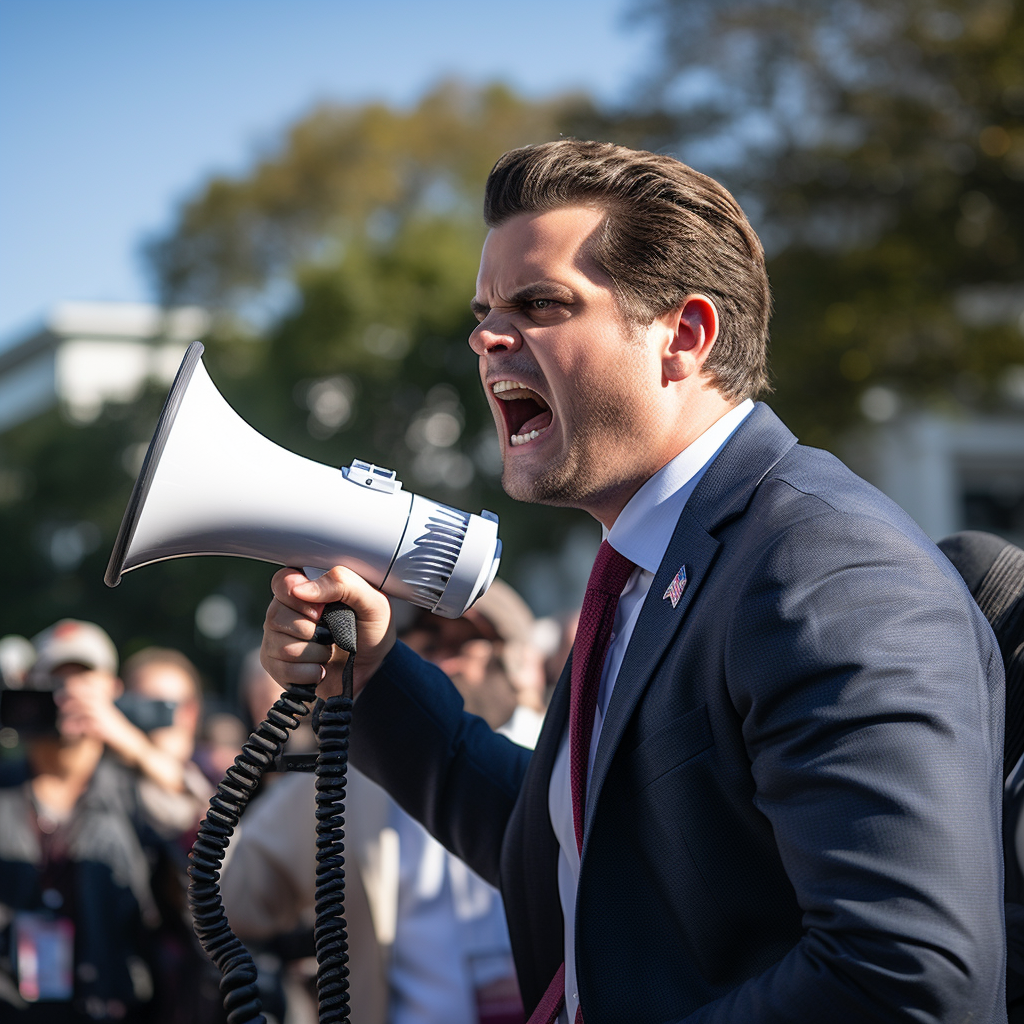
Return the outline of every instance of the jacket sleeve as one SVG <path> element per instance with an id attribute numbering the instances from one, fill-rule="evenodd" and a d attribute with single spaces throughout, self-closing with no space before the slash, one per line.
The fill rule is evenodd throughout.
<path id="1" fill-rule="evenodd" d="M 361 693 L 354 707 L 350 752 L 353 764 L 387 791 L 395 801 L 445 846 L 491 885 L 499 885 L 499 857 L 504 832 L 529 762 L 530 752 L 493 732 L 484 720 L 463 710 L 462 698 L 446 675 L 399 642 Z"/>
<path id="2" fill-rule="evenodd" d="M 990 630 L 953 569 L 944 565 L 924 538 L 909 538 L 878 520 L 824 511 L 765 547 L 741 582 L 726 646 L 726 682 L 739 717 L 756 787 L 756 805 L 768 818 L 802 914 L 803 936 L 793 949 L 766 971 L 685 1018 L 687 1022 L 820 1022 L 903 1021 L 1005 1021 L 1000 813 L 1003 700 L 1002 666 Z"/>

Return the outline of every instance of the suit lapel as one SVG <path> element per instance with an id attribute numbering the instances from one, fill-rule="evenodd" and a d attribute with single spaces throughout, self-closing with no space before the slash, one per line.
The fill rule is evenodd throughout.
<path id="1" fill-rule="evenodd" d="M 602 726 L 586 803 L 585 833 L 589 827 L 599 793 L 624 730 L 644 690 L 684 621 L 703 580 L 710 569 L 719 545 L 717 541 L 708 535 L 684 508 L 669 546 L 645 600 L 618 673 Z M 663 597 L 682 565 L 688 581 L 676 606 Z"/>
<path id="2" fill-rule="evenodd" d="M 665 555 L 647 594 L 619 671 L 602 726 L 587 798 L 584 831 L 584 845 L 603 784 L 623 732 L 664 654 L 680 630 L 715 559 L 719 544 L 712 534 L 726 522 L 741 514 L 761 481 L 797 441 L 766 405 L 758 403 L 709 467 L 683 509 Z M 683 565 L 688 580 L 676 607 L 663 597 Z"/>

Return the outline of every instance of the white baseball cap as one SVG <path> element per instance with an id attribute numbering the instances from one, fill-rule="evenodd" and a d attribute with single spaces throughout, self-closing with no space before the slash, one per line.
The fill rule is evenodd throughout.
<path id="1" fill-rule="evenodd" d="M 116 648 L 109 636 L 102 628 L 93 623 L 71 619 L 63 619 L 39 633 L 32 639 L 38 656 L 30 674 L 36 679 L 49 675 L 60 666 L 70 664 L 79 664 L 91 669 L 100 670 L 115 674 L 118 667 L 118 656 Z"/>

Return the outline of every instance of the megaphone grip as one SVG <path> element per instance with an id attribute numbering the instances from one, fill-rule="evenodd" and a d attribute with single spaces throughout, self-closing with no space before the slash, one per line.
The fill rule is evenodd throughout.
<path id="1" fill-rule="evenodd" d="M 334 644 L 352 656 L 356 655 L 356 646 L 357 630 L 355 614 L 350 607 L 341 602 L 334 602 L 326 605 L 321 615 L 320 622 L 328 627 Z"/>

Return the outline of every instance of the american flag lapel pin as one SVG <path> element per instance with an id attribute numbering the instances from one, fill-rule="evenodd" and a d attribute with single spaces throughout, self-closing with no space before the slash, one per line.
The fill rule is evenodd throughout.
<path id="1" fill-rule="evenodd" d="M 670 600 L 673 610 L 678 605 L 687 583 L 686 566 L 682 565 L 663 596 L 663 600 Z"/>

